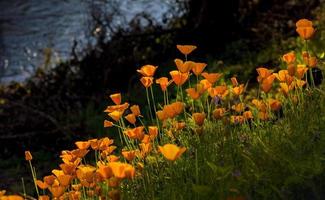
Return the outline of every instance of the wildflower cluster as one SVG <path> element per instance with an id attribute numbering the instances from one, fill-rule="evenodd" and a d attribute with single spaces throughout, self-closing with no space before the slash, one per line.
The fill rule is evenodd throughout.
<path id="1" fill-rule="evenodd" d="M 143 185 L 150 174 L 145 170 L 164 163 L 168 168 L 185 158 L 194 159 L 197 164 L 197 147 L 191 143 L 193 138 L 198 141 L 212 125 L 218 123 L 235 128 L 241 126 L 253 126 L 281 118 L 283 104 L 289 102 L 297 105 L 302 98 L 301 91 L 305 88 L 309 89 L 315 87 L 313 76 L 307 76 L 307 72 L 316 67 L 317 59 L 308 50 L 308 41 L 315 31 L 310 20 L 302 19 L 297 22 L 297 31 L 302 39 L 305 40 L 306 48 L 301 54 L 301 61 L 295 52 L 290 52 L 281 57 L 287 68 L 276 72 L 265 67 L 260 67 L 256 69 L 258 75 L 257 80 L 259 87 L 257 93 L 253 95 L 246 91 L 247 84 L 240 83 L 235 76 L 229 80 L 225 79 L 222 73 L 211 72 L 205 71 L 208 67 L 206 63 L 189 60 L 189 55 L 198 47 L 191 45 L 177 45 L 177 49 L 183 54 L 184 60 L 178 58 L 174 60 L 176 67 L 169 72 L 170 77 L 154 77 L 158 67 L 153 65 L 144 65 L 137 72 L 141 74 L 140 80 L 146 92 L 148 116 L 142 115 L 140 105 L 131 105 L 127 102 L 123 102 L 122 94 L 116 93 L 109 96 L 113 104 L 109 106 L 103 111 L 108 114 L 103 126 L 109 128 L 114 127 L 118 130 L 120 143 L 124 146 L 118 148 L 114 145 L 114 141 L 108 137 L 75 142 L 75 149 L 62 151 L 60 156 L 62 161 L 58 169 L 54 169 L 51 174 L 41 179 L 37 178 L 35 169 L 32 165 L 32 155 L 27 151 L 24 156 L 30 165 L 37 195 L 39 199 L 44 200 L 52 198 L 59 199 L 86 199 L 94 197 L 102 199 L 121 199 L 121 190 L 125 190 L 132 181 Z M 153 84 L 159 85 L 163 96 L 163 102 L 158 104 L 155 100 L 156 94 L 153 89 Z M 23 199 L 18 196 L 6 196 L 4 191 L 0 191 L 0 199 Z M 95 160 L 91 162 L 86 161 L 91 151 L 95 156 Z M 170 99 L 169 91 L 176 91 L 176 99 Z M 196 179 L 198 179 L 198 170 L 196 169 Z"/>

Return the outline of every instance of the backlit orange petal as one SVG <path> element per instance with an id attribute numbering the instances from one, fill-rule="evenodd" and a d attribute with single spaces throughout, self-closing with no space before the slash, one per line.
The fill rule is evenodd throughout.
<path id="1" fill-rule="evenodd" d="M 105 128 L 110 127 L 112 127 L 113 126 L 113 122 L 106 120 L 104 120 L 104 126 Z"/>
<path id="2" fill-rule="evenodd" d="M 110 95 L 110 97 L 112 100 L 116 105 L 120 105 L 121 103 L 121 93 L 117 93 Z"/>
<path id="3" fill-rule="evenodd" d="M 191 70 L 192 70 L 193 73 L 197 76 L 199 76 L 203 71 L 207 65 L 206 63 L 194 63 L 194 64 Z"/>
<path id="4" fill-rule="evenodd" d="M 138 70 L 136 71 L 142 74 L 142 75 L 146 77 L 150 77 L 154 76 L 154 74 L 156 70 L 158 67 L 151 65 L 146 65 L 142 66 L 140 70 Z"/>
<path id="5" fill-rule="evenodd" d="M 31 153 L 29 152 L 31 151 L 25 151 L 25 160 L 27 161 L 31 161 L 33 158 Z"/>
<path id="6" fill-rule="evenodd" d="M 218 81 L 223 74 L 219 73 L 211 73 L 203 72 L 201 75 L 206 79 L 212 84 L 213 84 Z"/>
<path id="7" fill-rule="evenodd" d="M 189 73 L 182 73 L 176 70 L 172 71 L 171 70 L 170 74 L 172 78 L 174 83 L 179 86 L 183 85 L 187 80 L 189 76 Z"/>
<path id="8" fill-rule="evenodd" d="M 136 117 L 132 112 L 130 115 L 129 113 L 126 117 L 125 115 L 125 118 L 129 123 L 134 124 L 136 123 Z"/>
<path id="9" fill-rule="evenodd" d="M 194 113 L 193 112 L 192 117 L 196 125 L 197 124 L 198 126 L 202 126 L 204 123 L 204 121 L 206 116 L 205 113 Z"/>
<path id="10" fill-rule="evenodd" d="M 177 48 L 182 54 L 187 55 L 189 54 L 197 48 L 196 46 L 192 45 L 178 45 L 176 46 Z"/>
<path id="11" fill-rule="evenodd" d="M 76 146 L 80 149 L 88 149 L 90 145 L 90 142 L 88 141 L 79 141 L 75 142 Z"/>
<path id="12" fill-rule="evenodd" d="M 160 152 L 162 153 L 165 158 L 169 160 L 174 161 L 180 157 L 186 150 L 186 148 L 185 147 L 181 147 L 181 148 L 173 144 L 165 144 L 164 146 L 160 146 L 158 147 Z"/>
<path id="13" fill-rule="evenodd" d="M 153 77 L 142 77 L 140 80 L 144 87 L 146 88 L 150 87 L 153 83 Z"/>

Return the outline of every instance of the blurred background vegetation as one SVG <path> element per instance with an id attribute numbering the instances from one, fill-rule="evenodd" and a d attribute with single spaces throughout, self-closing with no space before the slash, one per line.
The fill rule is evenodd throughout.
<path id="1" fill-rule="evenodd" d="M 69 59 L 55 63 L 55 67 L 45 67 L 50 64 L 54 53 L 49 49 L 44 49 L 44 64 L 36 69 L 34 74 L 24 82 L 1 83 L 0 91 L 0 187 L 17 191 L 21 188 L 20 177 L 29 177 L 23 158 L 24 150 L 31 150 L 36 159 L 36 166 L 44 166 L 37 171 L 47 174 L 49 169 L 54 168 L 53 161 L 58 160 L 59 150 L 70 149 L 74 141 L 84 139 L 106 135 L 114 137 L 114 133 L 104 130 L 103 125 L 104 115 L 103 111 L 108 102 L 108 94 L 119 91 L 124 93 L 125 100 L 142 105 L 145 104 L 143 93 L 135 70 L 146 64 L 151 64 L 159 66 L 159 73 L 164 74 L 174 66 L 173 59 L 180 56 L 176 50 L 176 44 L 193 44 L 199 46 L 190 59 L 208 62 L 208 70 L 224 72 L 226 78 L 235 74 L 241 82 L 247 82 L 254 83 L 256 75 L 255 68 L 261 66 L 277 69 L 281 66 L 280 55 L 297 48 L 297 40 L 295 30 L 295 22 L 301 18 L 307 18 L 315 21 L 319 43 L 312 44 L 312 48 L 317 48 L 324 52 L 325 40 L 325 9 L 324 0 L 233 0 L 224 1 L 204 0 L 174 0 L 175 6 L 169 10 L 163 25 L 156 22 L 154 18 L 142 12 L 129 21 L 127 28 L 120 26 L 112 26 L 111 21 L 118 12 L 109 12 L 103 7 L 93 6 L 86 15 L 90 16 L 90 22 L 85 32 L 95 41 L 94 45 L 84 48 L 81 54 L 76 53 L 75 45 L 72 46 Z M 104 0 L 100 2 L 112 7 L 119 1 Z M 41 165 L 37 163 L 47 163 Z"/>

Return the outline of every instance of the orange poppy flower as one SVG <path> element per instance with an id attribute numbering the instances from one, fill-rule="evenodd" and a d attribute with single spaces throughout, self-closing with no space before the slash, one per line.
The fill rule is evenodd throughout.
<path id="1" fill-rule="evenodd" d="M 123 114 L 123 112 L 119 111 L 114 111 L 108 114 L 114 121 L 119 121 L 121 117 Z"/>
<path id="2" fill-rule="evenodd" d="M 106 120 L 104 120 L 104 127 L 106 128 L 114 126 L 112 125 L 114 124 L 110 121 Z"/>
<path id="3" fill-rule="evenodd" d="M 119 157 L 115 155 L 108 155 L 110 156 L 106 156 L 108 157 L 106 158 L 108 162 L 114 162 L 119 161 Z"/>
<path id="4" fill-rule="evenodd" d="M 33 158 L 31 153 L 29 152 L 31 151 L 25 151 L 25 160 L 27 161 L 31 161 Z"/>
<path id="5" fill-rule="evenodd" d="M 227 86 L 223 85 L 221 86 L 217 86 L 213 88 L 209 88 L 208 91 L 209 94 L 212 98 L 216 96 L 221 96 L 223 98 L 227 96 L 229 92 L 228 91 Z"/>
<path id="6" fill-rule="evenodd" d="M 83 149 L 81 150 L 88 149 L 90 146 L 90 142 L 88 141 L 77 141 L 76 143 L 75 141 L 75 145 L 79 148 L 77 149 Z"/>
<path id="7" fill-rule="evenodd" d="M 110 95 L 110 97 L 112 100 L 116 105 L 120 105 L 121 103 L 121 93 L 117 93 Z"/>
<path id="8" fill-rule="evenodd" d="M 45 183 L 50 186 L 53 185 L 56 179 L 57 178 L 53 175 L 48 175 L 50 176 L 45 176 L 43 179 L 44 183 Z"/>
<path id="9" fill-rule="evenodd" d="M 142 66 L 140 70 L 137 70 L 137 72 L 138 72 L 144 76 L 147 77 L 153 77 L 155 72 L 158 67 L 151 65 L 146 65 Z"/>
<path id="10" fill-rule="evenodd" d="M 96 172 L 96 168 L 92 166 L 88 165 L 83 165 L 79 166 L 77 171 L 76 172 L 77 177 L 82 185 L 86 187 L 90 187 L 94 185 L 95 178 Z"/>
<path id="11" fill-rule="evenodd" d="M 170 74 L 172 78 L 174 83 L 179 86 L 183 85 L 187 80 L 189 76 L 189 73 L 182 73 L 176 70 L 174 70 L 170 72 Z"/>
<path id="12" fill-rule="evenodd" d="M 47 195 L 40 195 L 38 199 L 39 200 L 50 200 L 50 197 Z"/>
<path id="13" fill-rule="evenodd" d="M 259 111 L 258 116 L 259 119 L 264 121 L 269 119 L 269 116 L 267 112 L 260 112 Z"/>
<path id="14" fill-rule="evenodd" d="M 141 143 L 146 143 L 144 144 L 150 143 L 151 140 L 149 135 L 145 134 L 144 135 L 144 136 L 142 140 L 141 139 Z"/>
<path id="15" fill-rule="evenodd" d="M 224 108 L 217 108 L 212 112 L 214 113 L 212 113 L 214 118 L 217 119 L 221 119 L 224 115 L 226 111 L 226 109 Z"/>
<path id="16" fill-rule="evenodd" d="M 57 198 L 61 197 L 64 193 L 65 189 L 65 187 L 61 186 L 51 186 L 53 187 L 49 187 L 49 190 L 53 196 L 53 197 Z"/>
<path id="17" fill-rule="evenodd" d="M 142 140 L 144 136 L 144 128 L 143 126 L 139 126 L 137 127 L 132 129 L 128 129 L 124 131 L 124 135 L 125 134 L 131 139 L 135 139 Z"/>
<path id="18" fill-rule="evenodd" d="M 195 88 L 189 88 L 187 89 L 186 90 L 187 94 L 194 100 L 198 99 L 201 95 Z"/>
<path id="19" fill-rule="evenodd" d="M 244 111 L 245 107 L 245 104 L 243 103 L 239 103 L 237 104 L 232 106 L 232 109 L 239 113 Z"/>
<path id="20" fill-rule="evenodd" d="M 257 68 L 256 71 L 257 71 L 259 76 L 257 78 L 258 82 L 261 82 L 265 79 L 272 75 L 272 71 L 267 69 L 268 68 L 259 67 L 261 68 Z"/>
<path id="21" fill-rule="evenodd" d="M 293 87 L 299 88 L 303 87 L 306 83 L 305 81 L 297 79 L 297 81 L 296 79 L 293 83 Z"/>
<path id="22" fill-rule="evenodd" d="M 295 53 L 294 52 L 290 52 L 285 54 L 284 54 L 282 58 L 283 60 L 284 61 L 288 64 L 290 64 L 294 62 L 296 58 Z"/>
<path id="23" fill-rule="evenodd" d="M 182 54 L 187 55 L 189 54 L 197 48 L 196 46 L 192 45 L 176 45 L 177 48 Z"/>
<path id="24" fill-rule="evenodd" d="M 76 169 L 79 164 L 80 163 L 63 163 L 59 165 L 62 170 L 64 174 L 71 175 L 73 175 L 74 174 Z"/>
<path id="25" fill-rule="evenodd" d="M 123 150 L 125 151 L 122 151 L 122 154 L 125 159 L 131 162 L 135 157 L 136 155 L 136 151 L 135 150 L 127 151 Z"/>
<path id="26" fill-rule="evenodd" d="M 244 113 L 243 111 L 243 116 L 246 120 L 251 119 L 253 119 L 253 115 L 251 111 L 245 111 Z"/>
<path id="27" fill-rule="evenodd" d="M 279 100 L 273 99 L 268 99 L 268 103 L 272 111 L 276 111 L 280 109 L 281 107 L 281 102 Z"/>
<path id="28" fill-rule="evenodd" d="M 120 105 L 115 105 L 109 106 L 103 111 L 105 112 L 112 113 L 110 112 L 117 111 L 123 112 L 129 107 L 129 103 L 125 102 L 127 103 L 124 103 Z"/>
<path id="29" fill-rule="evenodd" d="M 138 105 L 134 105 L 130 107 L 131 112 L 136 116 L 139 117 L 137 116 L 141 116 L 140 107 Z"/>
<path id="30" fill-rule="evenodd" d="M 161 146 L 158 147 L 160 152 L 162 153 L 165 158 L 171 161 L 174 161 L 180 157 L 186 150 L 186 148 L 184 147 L 179 147 L 173 144 L 165 144 L 165 145 L 161 147 Z"/>
<path id="31" fill-rule="evenodd" d="M 206 117 L 205 113 L 194 113 L 193 112 L 192 117 L 194 121 L 198 126 L 202 126 L 204 123 L 205 117 Z"/>
<path id="32" fill-rule="evenodd" d="M 297 21 L 296 24 L 297 29 L 296 30 L 301 38 L 306 40 L 310 39 L 313 35 L 315 31 L 314 27 L 313 29 L 313 25 L 312 21 L 305 19 L 301 19 Z"/>
<path id="33" fill-rule="evenodd" d="M 130 123 L 134 125 L 136 122 L 136 116 L 132 113 L 130 114 L 129 114 L 126 116 L 125 117 L 126 120 Z"/>
<path id="34" fill-rule="evenodd" d="M 164 110 L 160 110 L 156 112 L 156 114 L 158 118 L 160 121 L 164 121 L 164 120 L 168 119 L 168 115 L 167 117 L 166 112 L 162 111 Z"/>
<path id="35" fill-rule="evenodd" d="M 233 87 L 235 87 L 239 85 L 236 77 L 232 77 L 231 80 Z"/>
<path id="36" fill-rule="evenodd" d="M 244 84 L 242 84 L 238 86 L 233 88 L 232 90 L 233 94 L 237 95 L 237 96 L 241 95 L 244 91 Z"/>
<path id="37" fill-rule="evenodd" d="M 66 175 L 64 174 L 57 177 L 57 178 L 60 184 L 60 185 L 65 187 L 69 185 L 72 179 L 72 176 L 70 175 Z"/>
<path id="38" fill-rule="evenodd" d="M 180 59 L 175 59 L 174 61 L 178 70 L 182 73 L 187 73 L 194 67 L 195 63 L 196 62 L 190 61 L 186 61 L 184 62 Z"/>
<path id="39" fill-rule="evenodd" d="M 140 144 L 139 145 L 139 146 L 141 150 L 141 156 L 144 157 L 149 153 L 151 152 L 152 148 L 152 144 L 150 143 L 142 143 Z"/>
<path id="40" fill-rule="evenodd" d="M 157 137 L 158 133 L 158 127 L 156 126 L 149 126 L 148 129 L 149 129 L 149 133 L 148 133 L 150 137 L 151 141 L 152 140 Z"/>
<path id="41" fill-rule="evenodd" d="M 202 79 L 204 80 L 200 80 L 199 87 L 202 87 L 201 91 L 202 89 L 203 91 L 201 92 L 203 92 L 212 87 L 212 84 L 206 79 Z"/>
<path id="42" fill-rule="evenodd" d="M 213 84 L 218 81 L 223 74 L 221 73 L 211 73 L 203 72 L 201 75 L 212 84 Z"/>
<path id="43" fill-rule="evenodd" d="M 273 75 L 271 75 L 264 79 L 263 80 L 261 84 L 261 89 L 266 93 L 267 93 L 271 90 L 273 82 L 275 78 L 275 75 L 271 74 Z"/>
<path id="44" fill-rule="evenodd" d="M 18 195 L 8 195 L 6 196 L 0 196 L 0 199 L 3 200 L 24 200 L 24 198 Z"/>
<path id="45" fill-rule="evenodd" d="M 311 69 L 312 68 L 316 67 L 317 63 L 317 58 L 313 56 L 311 57 L 309 57 L 308 60 L 308 65 Z"/>
<path id="46" fill-rule="evenodd" d="M 203 71 L 207 65 L 206 63 L 194 63 L 194 64 L 191 70 L 192 70 L 193 73 L 197 76 L 199 76 Z"/>
<path id="47" fill-rule="evenodd" d="M 292 80 L 293 82 L 293 77 L 289 75 L 289 74 L 288 70 L 281 70 L 277 73 L 273 73 L 274 76 L 281 82 L 285 82 L 289 84 L 291 84 Z"/>
<path id="48" fill-rule="evenodd" d="M 113 173 L 114 177 L 121 179 L 128 178 L 133 178 L 135 175 L 135 168 L 131 165 L 126 163 L 116 162 L 112 162 L 108 163 L 108 165 L 111 169 Z"/>
<path id="49" fill-rule="evenodd" d="M 302 79 L 304 75 L 308 70 L 308 68 L 304 65 L 298 65 L 296 71 L 297 69 L 296 73 L 296 77 L 299 79 Z"/>
<path id="50" fill-rule="evenodd" d="M 166 91 L 168 86 L 172 83 L 172 80 L 168 81 L 168 78 L 166 77 L 162 77 L 158 79 L 157 78 L 156 83 L 160 85 L 162 91 Z"/>
<path id="51" fill-rule="evenodd" d="M 266 112 L 267 108 L 266 104 L 262 101 L 261 100 L 253 99 L 252 102 L 253 104 L 259 111 Z"/>
<path id="52" fill-rule="evenodd" d="M 43 190 L 48 188 L 50 186 L 45 182 L 40 181 L 42 180 L 36 180 L 36 183 L 39 188 Z"/>
<path id="53" fill-rule="evenodd" d="M 244 116 L 238 115 L 236 116 L 231 116 L 230 121 L 231 123 L 236 124 L 243 124 L 245 120 Z"/>
<path id="54" fill-rule="evenodd" d="M 182 130 L 184 127 L 185 129 L 186 123 L 184 122 L 175 122 L 174 121 L 173 126 L 176 130 Z"/>
<path id="55" fill-rule="evenodd" d="M 140 80 L 144 87 L 146 88 L 150 87 L 153 83 L 153 77 L 142 77 Z"/>
<path id="56" fill-rule="evenodd" d="M 291 89 L 291 87 L 288 87 L 290 86 L 286 83 L 280 83 L 280 87 L 282 92 L 284 95 L 288 95 L 288 94 Z"/>

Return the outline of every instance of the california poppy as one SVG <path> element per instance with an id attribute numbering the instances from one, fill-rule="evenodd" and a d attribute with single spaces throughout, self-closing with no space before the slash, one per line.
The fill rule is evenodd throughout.
<path id="1" fill-rule="evenodd" d="M 149 126 L 148 129 L 149 129 L 149 133 L 148 133 L 150 137 L 151 141 L 152 140 L 157 137 L 158 133 L 158 127 L 156 126 Z"/>
<path id="2" fill-rule="evenodd" d="M 187 89 L 186 90 L 187 94 L 194 100 L 198 99 L 201 95 L 195 88 L 189 88 Z"/>
<path id="3" fill-rule="evenodd" d="M 296 77 L 299 79 L 302 79 L 304 75 L 308 70 L 308 68 L 304 65 L 298 65 L 296 71 L 297 69 L 296 73 Z"/>
<path id="4" fill-rule="evenodd" d="M 165 144 L 164 146 L 160 146 L 158 147 L 160 152 L 162 153 L 165 158 L 169 160 L 174 161 L 180 157 L 186 150 L 186 148 L 184 147 L 179 147 L 173 144 Z"/>
<path id="5" fill-rule="evenodd" d="M 294 62 L 296 58 L 295 53 L 294 52 L 290 52 L 285 54 L 284 54 L 282 58 L 283 60 L 284 61 L 288 64 L 290 64 Z"/>
<path id="6" fill-rule="evenodd" d="M 146 65 L 142 66 L 140 70 L 137 70 L 137 72 L 138 72 L 144 76 L 147 77 L 153 77 L 155 72 L 158 67 L 151 65 Z"/>
<path id="7" fill-rule="evenodd" d="M 153 83 L 153 77 L 142 77 L 140 80 L 144 87 L 146 88 L 150 87 Z"/>
<path id="8" fill-rule="evenodd" d="M 112 125 L 114 124 L 110 121 L 106 120 L 104 120 L 104 126 L 105 128 L 110 127 L 114 126 Z"/>
<path id="9" fill-rule="evenodd" d="M 112 100 L 116 105 L 120 105 L 121 103 L 121 93 L 117 93 L 110 95 L 110 97 Z"/>
<path id="10" fill-rule="evenodd" d="M 297 21 L 296 26 L 297 27 L 296 30 L 299 35 L 302 39 L 306 40 L 310 39 L 313 35 L 315 31 L 315 28 L 314 30 L 313 25 L 311 21 L 306 19 L 299 19 L 301 20 Z"/>
<path id="11" fill-rule="evenodd" d="M 206 63 L 194 63 L 194 64 L 191 70 L 192 70 L 193 73 L 197 76 L 199 76 L 203 71 L 207 65 Z"/>
<path id="12" fill-rule="evenodd" d="M 232 77 L 231 80 L 233 87 L 234 87 L 238 86 L 238 82 L 236 77 Z"/>
<path id="13" fill-rule="evenodd" d="M 125 159 L 129 161 L 131 161 L 135 158 L 136 154 L 136 151 L 135 150 L 125 151 L 126 150 L 122 151 L 122 154 Z"/>
<path id="14" fill-rule="evenodd" d="M 243 103 L 239 103 L 234 105 L 233 104 L 232 109 L 239 113 L 243 112 L 245 108 L 245 104 Z"/>
<path id="15" fill-rule="evenodd" d="M 244 84 L 240 84 L 239 86 L 233 88 L 232 90 L 233 94 L 237 95 L 237 96 L 241 95 L 244 91 Z"/>
<path id="16" fill-rule="evenodd" d="M 114 121 L 119 121 L 121 117 L 123 114 L 123 112 L 119 111 L 114 111 L 108 114 Z"/>
<path id="17" fill-rule="evenodd" d="M 31 153 L 29 152 L 31 151 L 25 151 L 25 160 L 27 161 L 31 161 L 33 158 Z"/>
<path id="18" fill-rule="evenodd" d="M 176 45 L 177 48 L 182 54 L 187 55 L 189 54 L 197 48 L 196 46 L 192 45 Z"/>
<path id="19" fill-rule="evenodd" d="M 198 126 L 202 126 L 204 123 L 204 121 L 206 116 L 205 113 L 194 113 L 193 112 L 192 117 L 196 125 L 197 124 Z"/>
<path id="20" fill-rule="evenodd" d="M 141 114 L 140 107 L 138 105 L 134 105 L 130 107 L 131 112 L 136 116 L 139 117 L 137 116 L 141 116 Z"/>
<path id="21" fill-rule="evenodd" d="M 190 61 L 186 61 L 184 62 L 180 59 L 175 59 L 174 61 L 178 70 L 182 73 L 187 73 L 194 67 L 195 63 L 196 62 Z"/>
<path id="22" fill-rule="evenodd" d="M 162 77 L 156 80 L 156 83 L 160 85 L 162 91 L 166 91 L 168 86 L 172 83 L 172 80 L 169 81 L 167 77 Z"/>
<path id="23" fill-rule="evenodd" d="M 189 76 L 189 73 L 182 73 L 176 70 L 172 71 L 171 70 L 170 74 L 175 84 L 179 86 L 183 85 L 187 80 Z"/>
<path id="24" fill-rule="evenodd" d="M 221 119 L 224 115 L 226 111 L 226 109 L 224 108 L 216 108 L 213 112 L 213 117 L 216 119 Z"/>
<path id="25" fill-rule="evenodd" d="M 213 84 L 218 81 L 223 74 L 219 73 L 210 73 L 204 72 L 200 74 L 202 75 L 202 76 L 212 84 Z"/>
<path id="26" fill-rule="evenodd" d="M 257 68 L 256 71 L 257 71 L 259 76 L 257 78 L 258 82 L 261 82 L 265 79 L 272 75 L 272 71 L 267 69 L 268 68 L 259 67 L 261 68 Z"/>
<path id="27" fill-rule="evenodd" d="M 275 78 L 275 75 L 271 74 L 273 75 L 268 76 L 267 78 L 263 79 L 261 85 L 261 89 L 266 93 L 267 93 L 271 90 L 273 82 Z"/>
<path id="28" fill-rule="evenodd" d="M 126 114 L 125 118 L 128 122 L 134 125 L 136 122 L 136 116 L 132 113 L 127 115 Z"/>

